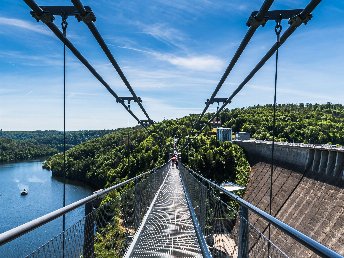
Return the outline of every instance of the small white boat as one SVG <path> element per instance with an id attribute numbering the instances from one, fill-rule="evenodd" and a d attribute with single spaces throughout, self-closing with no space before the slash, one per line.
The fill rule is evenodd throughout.
<path id="1" fill-rule="evenodd" d="M 24 189 L 23 189 L 20 194 L 23 195 L 27 195 L 28 194 L 28 190 Z"/>

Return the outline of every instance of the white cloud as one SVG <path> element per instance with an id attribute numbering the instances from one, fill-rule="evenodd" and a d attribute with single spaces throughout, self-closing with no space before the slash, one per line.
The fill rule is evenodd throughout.
<path id="1" fill-rule="evenodd" d="M 0 25 L 6 26 L 15 27 L 22 29 L 31 31 L 45 35 L 51 36 L 51 32 L 50 34 L 49 31 L 45 30 L 44 27 L 40 26 L 33 25 L 33 24 L 23 20 L 19 19 L 8 18 L 4 17 L 0 17 Z"/>
<path id="2" fill-rule="evenodd" d="M 169 54 L 164 54 L 156 51 L 144 50 L 128 47 L 120 47 L 127 49 L 151 55 L 160 60 L 165 61 L 169 63 L 178 67 L 196 71 L 219 71 L 224 68 L 225 64 L 224 60 L 221 59 L 215 56 L 209 55 L 192 55 L 180 56 Z"/>
<path id="3" fill-rule="evenodd" d="M 188 56 L 184 57 L 171 55 L 160 54 L 156 54 L 157 58 L 168 62 L 176 66 L 192 70 L 201 71 L 217 71 L 221 70 L 224 66 L 224 61 L 214 56 L 207 55 L 203 56 Z"/>
<path id="4" fill-rule="evenodd" d="M 171 46 L 173 46 L 181 49 L 185 49 L 184 45 L 183 44 L 187 39 L 187 37 L 180 31 L 165 24 L 159 24 L 147 25 L 143 24 L 139 24 L 139 27 L 142 29 L 143 33 L 147 34 L 153 37 L 158 40 L 163 42 Z"/>

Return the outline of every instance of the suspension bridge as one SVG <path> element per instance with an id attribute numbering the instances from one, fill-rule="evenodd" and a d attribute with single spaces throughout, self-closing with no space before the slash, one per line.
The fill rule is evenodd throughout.
<path id="1" fill-rule="evenodd" d="M 63 203 L 63 207 L 20 226 L 0 234 L 0 247 L 10 243 L 41 226 L 63 216 L 63 229 L 61 233 L 31 253 L 22 255 L 28 257 L 290 257 L 289 250 L 285 249 L 281 240 L 273 237 L 282 235 L 293 240 L 293 244 L 301 246 L 305 253 L 301 253 L 298 257 L 342 257 L 341 255 L 304 234 L 273 216 L 271 203 L 274 166 L 274 139 L 271 150 L 270 207 L 269 213 L 261 209 L 237 195 L 180 163 L 179 169 L 170 161 L 162 166 L 115 185 L 69 205 Z M 274 54 L 276 54 L 274 108 L 276 108 L 276 101 L 278 66 L 278 50 L 295 31 L 298 27 L 309 22 L 312 16 L 312 12 L 319 4 L 321 0 L 311 0 L 304 9 L 268 11 L 274 0 L 265 0 L 259 11 L 253 11 L 247 22 L 249 28 L 217 86 L 207 101 L 205 107 L 194 126 L 200 133 L 223 110 Z M 150 132 L 149 125 L 154 123 L 144 108 L 142 99 L 137 96 L 95 25 L 96 17 L 91 8 L 82 4 L 79 0 L 72 0 L 73 6 L 40 6 L 33 0 L 23 0 L 31 9 L 31 15 L 38 21 L 43 22 L 64 45 L 64 54 L 67 47 L 91 73 L 141 126 Z M 108 59 L 129 91 L 131 96 L 120 97 L 103 78 L 67 37 L 68 19 L 72 15 L 86 25 Z M 258 28 L 270 21 L 275 21 L 276 41 L 266 54 L 228 98 L 215 97 Z M 81 206 L 85 206 L 85 215 L 81 220 L 66 229 L 64 216 Z M 202 118 L 212 103 L 223 103 L 202 128 Z M 142 119 L 130 109 L 131 101 L 137 103 L 146 118 Z M 252 218 L 259 219 L 268 225 L 263 231 L 252 222 Z M 54 24 L 55 16 L 62 16 L 62 31 Z M 287 19 L 290 23 L 286 31 L 282 34 L 281 21 Z M 64 79 L 64 97 L 66 82 Z M 273 125 L 275 129 L 275 111 Z"/>
<path id="2" fill-rule="evenodd" d="M 293 241 L 293 249 L 307 250 L 303 253 L 299 253 L 297 257 L 342 257 L 341 255 L 312 239 L 229 191 L 181 164 L 178 169 L 169 162 L 164 165 L 104 190 L 98 191 L 90 196 L 6 232 L 0 235 L 0 244 L 3 245 L 81 206 L 85 205 L 85 217 L 30 254 L 24 256 L 29 257 L 161 257 L 292 257 L 289 250 L 275 243 L 281 243 L 281 234 L 288 242 Z M 255 225 L 257 218 L 272 226 L 276 237 L 269 239 L 265 232 Z"/>

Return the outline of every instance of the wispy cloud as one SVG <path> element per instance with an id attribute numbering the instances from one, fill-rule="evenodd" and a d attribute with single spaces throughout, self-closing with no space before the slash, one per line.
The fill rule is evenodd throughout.
<path id="1" fill-rule="evenodd" d="M 29 92 L 24 93 L 24 96 L 27 96 L 32 94 L 34 92 L 31 90 L 27 91 Z"/>
<path id="2" fill-rule="evenodd" d="M 19 19 L 8 18 L 4 17 L 0 17 L 0 25 L 5 26 L 14 27 L 22 29 L 27 30 L 41 34 L 51 36 L 51 32 L 50 34 L 49 31 L 45 30 L 44 27 L 35 25 L 26 21 Z"/>
<path id="3" fill-rule="evenodd" d="M 63 59 L 62 55 L 56 54 L 46 54 L 42 53 L 41 55 L 29 54 L 26 53 L 22 51 L 0 51 L 0 58 L 3 58 L 7 62 L 14 65 L 34 66 L 34 67 L 39 66 L 62 66 L 63 64 Z M 69 60 L 67 65 L 70 67 L 79 67 L 79 65 L 77 61 L 73 60 Z"/>
<path id="4" fill-rule="evenodd" d="M 72 98 L 76 99 L 77 98 L 92 97 L 100 96 L 102 94 L 97 93 L 93 93 L 77 92 L 71 92 L 67 94 L 67 98 Z"/>
<path id="5" fill-rule="evenodd" d="M 199 71 L 218 71 L 222 69 L 224 65 L 224 61 L 214 56 L 207 55 L 203 56 L 186 56 L 186 57 L 170 55 L 162 54 L 155 54 L 156 57 L 160 59 L 168 62 L 173 65 L 183 68 Z"/>
<path id="6" fill-rule="evenodd" d="M 145 50 L 129 47 L 120 47 L 127 49 L 139 52 L 150 55 L 160 60 L 165 61 L 171 64 L 180 68 L 185 68 L 190 70 L 201 71 L 220 71 L 225 66 L 225 61 L 215 56 L 209 55 L 191 55 L 179 56 L 171 54 L 166 54 L 155 51 L 149 50 Z"/>
<path id="7" fill-rule="evenodd" d="M 160 23 L 151 25 L 149 25 L 138 23 L 138 26 L 141 27 L 142 32 L 153 37 L 158 40 L 168 45 L 181 49 L 185 49 L 184 43 L 187 39 L 187 37 L 185 34 L 178 30 L 165 24 Z"/>
<path id="8" fill-rule="evenodd" d="M 219 10 L 224 11 L 232 12 L 243 11 L 251 10 L 252 6 L 252 3 L 247 4 L 242 1 L 238 0 L 233 1 L 225 1 L 193 0 L 186 1 L 182 0 L 168 1 L 162 0 L 158 0 L 158 3 L 166 8 L 173 8 L 177 11 L 182 13 L 186 13 L 196 15 L 203 15 L 207 13 L 218 12 Z"/>

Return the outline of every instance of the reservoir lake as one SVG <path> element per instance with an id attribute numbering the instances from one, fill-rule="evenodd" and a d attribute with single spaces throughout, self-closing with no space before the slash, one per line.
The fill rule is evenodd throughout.
<path id="1" fill-rule="evenodd" d="M 0 164 L 0 233 L 4 232 L 48 213 L 62 207 L 63 201 L 63 182 L 52 177 L 51 172 L 42 168 L 42 161 L 28 161 L 24 162 Z M 62 217 L 61 217 L 30 232 L 19 238 L 0 247 L 0 257 L 24 257 L 32 252 L 57 235 L 61 233 L 62 229 Z M 76 184 L 68 182 L 66 185 L 66 205 L 92 194 L 92 189 L 82 184 Z M 83 206 L 66 215 L 66 229 L 84 217 L 84 206 Z M 23 196 L 19 194 L 24 188 L 28 190 L 28 195 Z"/>

